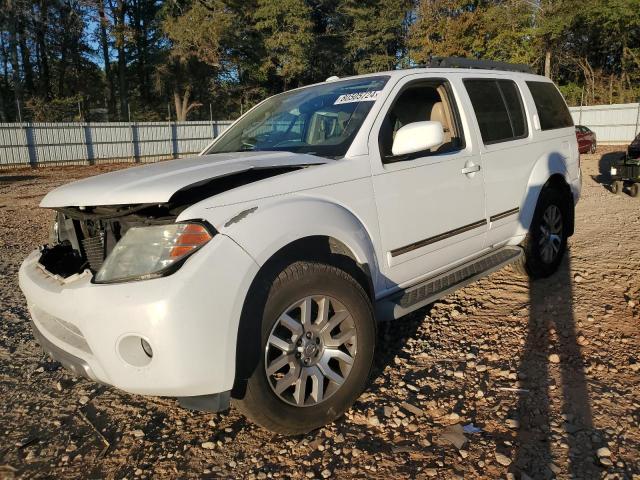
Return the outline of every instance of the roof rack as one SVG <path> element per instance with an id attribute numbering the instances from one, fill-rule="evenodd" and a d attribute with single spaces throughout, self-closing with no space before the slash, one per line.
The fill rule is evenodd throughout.
<path id="1" fill-rule="evenodd" d="M 456 68 L 481 69 L 511 71 L 525 73 L 534 73 L 530 66 L 525 64 L 516 64 L 498 61 L 482 60 L 478 60 L 459 57 L 431 57 L 429 61 L 424 65 L 417 65 L 418 68 Z"/>

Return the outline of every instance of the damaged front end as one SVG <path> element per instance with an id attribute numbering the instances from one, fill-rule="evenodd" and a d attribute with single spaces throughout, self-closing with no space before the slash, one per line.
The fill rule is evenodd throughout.
<path id="1" fill-rule="evenodd" d="M 40 265 L 50 273 L 65 279 L 88 270 L 92 272 L 94 284 L 144 279 L 171 273 L 189 256 L 216 234 L 215 229 L 202 221 L 176 224 L 177 217 L 188 207 L 202 200 L 235 188 L 302 168 L 302 164 L 292 166 L 251 169 L 191 184 L 175 192 L 167 202 L 124 205 L 109 205 L 78 207 L 53 207 L 56 214 L 51 242 L 41 248 Z M 146 265 L 137 265 L 133 253 L 145 257 Z M 109 267 L 112 271 L 109 275 L 103 274 L 105 262 L 110 262 Z M 125 249 L 124 243 L 128 245 L 129 255 L 122 254 L 116 248 Z M 159 243 L 166 241 L 168 236 L 172 236 L 171 242 L 156 248 Z M 114 250 L 121 255 L 109 259 Z M 127 241 L 122 242 L 127 232 L 131 232 Z M 117 276 L 112 270 L 121 270 Z M 165 230 L 152 228 L 165 226 Z M 113 265 L 119 261 L 122 266 Z M 156 235 L 146 235 L 155 231 Z M 143 242 L 148 241 L 148 248 Z"/>
<path id="2" fill-rule="evenodd" d="M 89 207 L 73 207 L 57 208 L 50 243 L 42 247 L 39 262 L 49 273 L 66 278 L 89 269 L 94 275 L 99 271 L 107 257 L 128 230 L 134 227 L 143 227 L 155 225 L 165 225 L 174 223 L 181 209 L 173 210 L 170 204 L 150 205 L 129 205 Z"/>

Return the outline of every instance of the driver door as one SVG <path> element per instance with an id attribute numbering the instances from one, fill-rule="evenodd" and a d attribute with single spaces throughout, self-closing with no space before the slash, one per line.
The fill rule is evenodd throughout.
<path id="1" fill-rule="evenodd" d="M 370 139 L 374 192 L 380 227 L 382 255 L 379 261 L 385 273 L 389 289 L 408 286 L 477 254 L 483 250 L 487 227 L 481 158 L 455 88 L 448 80 L 412 75 L 399 82 L 375 122 Z M 425 120 L 442 122 L 445 135 L 444 144 L 437 148 L 395 158 L 390 152 L 397 129 L 412 122 Z"/>

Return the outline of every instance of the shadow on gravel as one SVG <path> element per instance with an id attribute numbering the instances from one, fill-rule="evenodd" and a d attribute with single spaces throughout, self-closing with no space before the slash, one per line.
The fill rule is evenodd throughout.
<path id="1" fill-rule="evenodd" d="M 599 161 L 598 166 L 599 171 L 598 175 L 591 175 L 591 178 L 595 181 L 607 187 L 610 185 L 611 181 L 610 169 L 613 164 L 625 156 L 625 151 L 616 151 L 614 152 L 609 152 L 602 155 Z"/>
<path id="2" fill-rule="evenodd" d="M 596 452 L 603 440 L 593 426 L 591 405 L 572 307 L 572 281 L 571 262 L 568 251 L 557 273 L 546 279 L 530 282 L 530 310 L 528 332 L 519 370 L 523 390 L 520 394 L 518 409 L 520 425 L 516 441 L 517 450 L 514 465 L 517 470 L 535 479 L 555 477 L 557 468 L 566 464 L 570 478 L 600 478 L 601 470 L 596 464 Z M 556 423 L 553 419 L 549 393 L 556 389 L 560 390 L 562 401 L 561 410 L 562 416 Z M 550 445 L 560 437 L 565 445 L 567 456 L 553 458 Z M 557 373 L 559 369 L 560 384 L 556 384 Z"/>

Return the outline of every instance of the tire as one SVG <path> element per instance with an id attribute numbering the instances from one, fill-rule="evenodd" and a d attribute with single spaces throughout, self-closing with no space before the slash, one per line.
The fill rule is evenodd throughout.
<path id="1" fill-rule="evenodd" d="M 260 352 L 256 367 L 247 381 L 243 398 L 234 401 L 237 408 L 251 421 L 271 431 L 286 435 L 306 433 L 333 421 L 344 413 L 356 400 L 367 384 L 373 361 L 376 332 L 373 310 L 369 298 L 359 283 L 344 271 L 326 264 L 313 262 L 295 262 L 282 270 L 270 287 L 262 313 Z M 327 305 L 325 320 L 321 319 Z M 312 320 L 303 323 L 304 318 Z M 338 384 L 340 377 L 344 383 Z"/>
<path id="2" fill-rule="evenodd" d="M 574 208 L 558 190 L 553 188 L 545 188 L 541 192 L 528 233 L 521 245 L 524 251 L 524 255 L 514 266 L 518 272 L 532 279 L 544 278 L 553 274 L 558 268 L 566 250 L 569 227 L 570 208 Z"/>
<path id="3" fill-rule="evenodd" d="M 611 187 L 611 192 L 617 195 L 617 194 L 621 194 L 623 190 L 623 182 L 619 180 L 617 180 L 612 182 Z"/>
<path id="4" fill-rule="evenodd" d="M 590 152 L 592 154 L 595 154 L 597 149 L 597 145 L 596 142 L 591 143 Z"/>
<path id="5" fill-rule="evenodd" d="M 632 183 L 629 187 L 629 195 L 632 197 L 637 197 L 639 193 L 639 184 L 637 183 Z"/>

